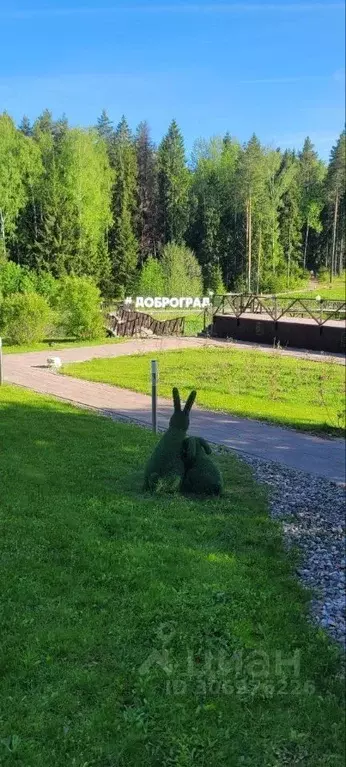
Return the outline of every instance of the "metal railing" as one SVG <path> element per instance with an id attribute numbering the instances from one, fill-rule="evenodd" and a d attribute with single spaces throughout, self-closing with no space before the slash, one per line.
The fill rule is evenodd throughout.
<path id="1" fill-rule="evenodd" d="M 284 317 L 308 317 L 314 320 L 318 325 L 322 326 L 332 319 L 345 320 L 346 314 L 346 301 L 341 301 L 326 299 L 321 299 L 287 298 L 280 296 L 263 296 L 255 294 L 243 294 L 228 294 L 221 296 L 214 296 L 213 309 L 214 314 L 229 314 L 238 318 L 246 314 L 264 314 L 270 317 L 275 322 Z"/>

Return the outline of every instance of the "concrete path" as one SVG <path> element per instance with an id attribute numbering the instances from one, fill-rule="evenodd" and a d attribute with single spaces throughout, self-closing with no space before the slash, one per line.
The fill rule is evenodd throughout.
<path id="1" fill-rule="evenodd" d="M 207 436 L 209 440 L 240 452 L 244 452 L 265 460 L 276 461 L 289 467 L 327 478 L 338 483 L 345 483 L 345 442 L 340 439 L 324 439 L 304 433 L 222 413 L 212 412 L 194 406 L 191 417 L 190 434 Z M 72 378 L 53 373 L 45 367 L 48 351 L 4 356 L 4 371 L 5 381 L 32 389 L 37 392 L 52 395 L 76 404 L 97 409 L 111 417 L 119 415 L 147 424 L 151 423 L 151 401 L 149 396 L 112 386 Z M 225 346 L 224 342 L 192 338 L 163 338 L 159 339 L 134 340 L 120 344 L 68 349 L 54 352 L 64 363 L 82 361 L 98 357 L 115 357 L 137 353 L 152 352 L 181 348 L 194 348 L 204 346 Z M 159 398 L 158 407 L 158 422 L 160 427 L 166 427 L 172 411 L 172 402 Z"/>

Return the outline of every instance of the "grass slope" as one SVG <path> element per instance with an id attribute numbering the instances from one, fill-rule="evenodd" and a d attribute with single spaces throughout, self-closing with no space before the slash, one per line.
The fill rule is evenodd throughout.
<path id="1" fill-rule="evenodd" d="M 306 430 L 340 435 L 345 422 L 345 403 L 344 399 L 345 373 L 343 366 L 331 363 L 313 362 L 286 356 L 269 354 L 254 350 L 209 348 L 181 350 L 156 354 L 160 369 L 159 395 L 170 397 L 172 386 L 177 385 L 185 395 L 195 387 L 198 392 L 198 404 L 208 408 L 274 422 Z M 149 372 L 151 353 L 110 359 L 96 359 L 81 363 L 75 363 L 64 366 L 64 373 L 75 377 L 112 384 L 137 391 L 149 393 Z"/>
<path id="2" fill-rule="evenodd" d="M 289 294 L 298 298 L 316 298 L 317 295 L 324 299 L 344 301 L 346 300 L 346 286 L 345 275 L 344 277 L 336 278 L 331 285 L 327 283 L 318 285 L 316 288 L 310 290 L 293 292 Z"/>
<path id="3" fill-rule="evenodd" d="M 306 597 L 293 576 L 291 565 L 284 552 L 278 527 L 268 518 L 265 498 L 244 465 L 231 456 L 220 458 L 228 492 L 222 500 L 196 501 L 176 496 L 142 495 L 142 466 L 156 440 L 151 433 L 129 425 L 120 424 L 22 390 L 4 386 L 0 390 L 1 458 L 1 654 L 0 764 L 4 767 L 174 767 L 284 767 L 341 767 L 343 760 L 342 684 L 338 681 L 340 652 L 306 620 Z"/>

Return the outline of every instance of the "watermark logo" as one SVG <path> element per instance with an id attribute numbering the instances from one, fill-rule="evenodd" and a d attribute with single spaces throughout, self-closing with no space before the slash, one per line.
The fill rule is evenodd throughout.
<path id="1" fill-rule="evenodd" d="M 172 626 L 163 625 L 158 628 L 156 645 L 143 661 L 138 670 L 140 677 L 147 678 L 158 673 L 162 676 L 162 682 L 167 695 L 183 695 L 190 694 L 198 696 L 223 695 L 239 696 L 245 699 L 262 698 L 271 698 L 275 696 L 289 695 L 314 694 L 314 683 L 301 679 L 301 651 L 297 648 L 290 654 L 283 654 L 280 649 L 267 652 L 260 650 L 239 649 L 232 652 L 225 648 L 214 650 L 207 648 L 200 648 L 197 654 L 192 648 L 177 646 L 175 631 Z"/>
<path id="2" fill-rule="evenodd" d="M 206 297 L 163 297 L 164 296 L 149 297 L 138 296 L 134 298 L 130 297 L 126 298 L 124 303 L 128 306 L 133 306 L 137 309 L 204 309 L 210 307 L 210 296 Z"/>

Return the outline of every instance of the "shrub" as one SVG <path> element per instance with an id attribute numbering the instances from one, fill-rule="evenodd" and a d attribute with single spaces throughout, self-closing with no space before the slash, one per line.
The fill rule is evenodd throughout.
<path id="1" fill-rule="evenodd" d="M 217 264 L 210 267 L 208 273 L 205 277 L 205 289 L 210 290 L 217 295 L 223 295 L 227 293 L 227 291 L 223 281 L 222 271 L 220 266 L 221 265 Z"/>
<path id="2" fill-rule="evenodd" d="M 276 275 L 271 275 L 269 274 L 264 277 L 261 282 L 261 292 L 269 294 L 287 293 L 299 289 L 303 289 L 307 286 L 309 275 L 302 271 L 300 272 L 292 273 L 290 277 L 289 288 L 287 284 L 287 275 L 283 273 Z"/>
<path id="3" fill-rule="evenodd" d="M 21 267 L 12 261 L 8 261 L 0 265 L 0 289 L 4 297 L 17 293 L 22 293 L 35 291 L 35 283 L 36 275 L 25 267 Z"/>
<path id="4" fill-rule="evenodd" d="M 177 244 L 173 242 L 167 244 L 163 250 L 162 259 L 162 266 L 165 282 L 165 294 L 168 296 L 201 296 L 203 293 L 203 288 L 201 272 L 201 268 L 196 258 L 193 253 L 187 246 Z"/>
<path id="5" fill-rule="evenodd" d="M 59 281 L 52 276 L 49 272 L 43 272 L 38 274 L 34 274 L 34 278 L 35 290 L 46 299 L 50 306 L 55 307 L 56 305 L 59 287 Z"/>
<path id="6" fill-rule="evenodd" d="M 320 283 L 325 284 L 330 283 L 330 270 L 329 270 L 324 267 L 318 270 L 318 280 Z"/>
<path id="7" fill-rule="evenodd" d="M 1 324 L 2 332 L 6 337 L 9 343 L 18 344 L 30 343 L 42 340 L 46 336 L 52 321 L 52 312 L 46 300 L 41 296 L 34 292 L 27 293 L 15 293 L 4 298 L 1 308 Z"/>
<path id="8" fill-rule="evenodd" d="M 105 335 L 103 319 L 100 306 L 101 302 L 101 295 L 99 290 L 95 284 L 87 277 L 77 277 L 71 276 L 65 278 L 60 281 L 60 289 L 58 297 L 57 305 L 59 316 L 59 324 L 67 336 L 71 336 L 83 339 L 89 339 L 101 337 Z"/>
<path id="9" fill-rule="evenodd" d="M 165 294 L 164 276 L 162 266 L 158 260 L 151 256 L 150 255 L 142 268 L 136 287 L 136 294 L 140 296 L 161 296 Z"/>

